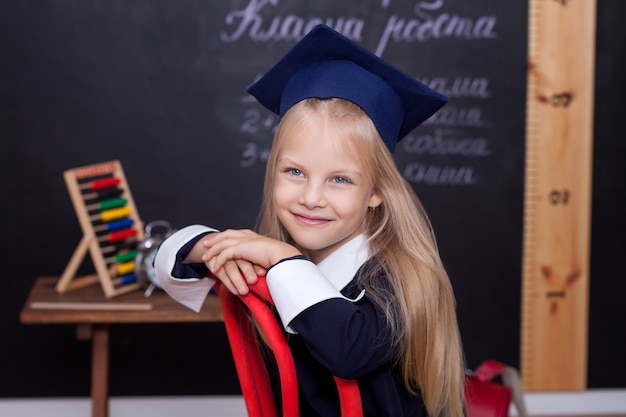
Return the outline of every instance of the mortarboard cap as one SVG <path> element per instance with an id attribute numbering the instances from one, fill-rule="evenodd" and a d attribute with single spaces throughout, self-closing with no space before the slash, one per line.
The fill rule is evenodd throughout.
<path id="1" fill-rule="evenodd" d="M 398 141 L 442 107 L 447 101 L 446 97 L 428 87 L 375 55 L 363 47 L 325 25 L 318 25 L 305 36 L 276 64 L 261 78 L 248 88 L 248 93 L 252 95 L 264 106 L 281 117 L 294 105 L 300 101 L 310 97 L 323 98 L 343 98 L 360 106 L 373 121 L 387 147 L 393 152 Z"/>

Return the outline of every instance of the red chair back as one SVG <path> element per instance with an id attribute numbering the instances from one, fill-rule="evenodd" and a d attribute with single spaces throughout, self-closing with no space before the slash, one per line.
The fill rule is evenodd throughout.
<path id="1" fill-rule="evenodd" d="M 282 400 L 282 412 L 284 417 L 299 417 L 299 409 L 297 376 L 294 361 L 281 325 L 268 304 L 274 304 L 266 284 L 265 277 L 259 277 L 258 282 L 250 287 L 250 292 L 243 296 L 232 295 L 224 285 L 218 284 L 216 289 L 221 302 L 225 324 L 242 392 L 249 417 L 279 417 L 266 367 L 260 349 L 256 332 L 250 316 L 254 316 L 263 331 L 277 362 Z M 347 380 L 334 377 L 338 389 L 342 417 L 363 417 L 360 393 L 356 380 Z"/>

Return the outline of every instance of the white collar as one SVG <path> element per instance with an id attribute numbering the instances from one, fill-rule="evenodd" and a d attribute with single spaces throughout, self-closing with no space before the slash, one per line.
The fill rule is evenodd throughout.
<path id="1" fill-rule="evenodd" d="M 316 265 L 319 269 L 331 282 L 337 290 L 342 290 L 354 277 L 358 270 L 369 257 L 369 248 L 367 242 L 367 238 L 364 234 L 360 234 L 337 249 Z"/>

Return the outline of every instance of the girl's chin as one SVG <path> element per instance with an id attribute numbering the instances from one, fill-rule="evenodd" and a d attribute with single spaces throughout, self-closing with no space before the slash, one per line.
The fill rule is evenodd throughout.
<path id="1" fill-rule="evenodd" d="M 339 241 L 334 240 L 330 241 L 326 239 L 322 240 L 323 239 L 304 238 L 301 236 L 293 239 L 298 245 L 298 246 L 307 252 L 307 256 L 316 263 L 317 263 L 338 247 L 344 242 L 343 240 Z"/>

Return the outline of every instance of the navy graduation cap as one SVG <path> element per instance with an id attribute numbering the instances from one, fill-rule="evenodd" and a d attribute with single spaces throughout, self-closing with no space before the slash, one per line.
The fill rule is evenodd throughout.
<path id="1" fill-rule="evenodd" d="M 248 88 L 248 92 L 252 95 L 264 106 L 281 117 L 295 104 L 307 98 L 342 98 L 350 101 L 361 107 L 373 121 L 388 149 L 393 152 L 398 141 L 442 107 L 447 101 L 446 97 L 435 91 L 386 62 L 358 44 L 325 25 L 318 25 L 305 36 L 276 64 L 260 79 Z"/>

